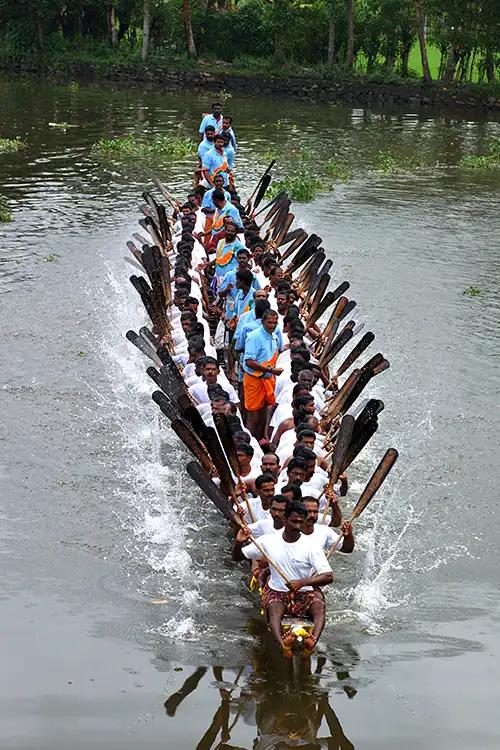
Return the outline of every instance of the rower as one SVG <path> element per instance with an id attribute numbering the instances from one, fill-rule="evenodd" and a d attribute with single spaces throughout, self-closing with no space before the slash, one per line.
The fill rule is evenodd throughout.
<path id="1" fill-rule="evenodd" d="M 351 522 L 347 521 L 342 522 L 341 527 L 341 535 L 337 534 L 330 526 L 338 524 L 333 523 L 329 526 L 318 523 L 319 513 L 319 502 L 317 498 L 309 496 L 304 496 L 302 502 L 307 513 L 302 533 L 309 537 L 310 540 L 318 544 L 325 554 L 329 549 L 336 547 L 341 537 L 343 537 L 342 545 L 338 551 L 345 553 L 351 553 L 355 545 Z"/>
<path id="2" fill-rule="evenodd" d="M 197 150 L 199 159 L 199 164 L 201 168 L 201 166 L 204 157 L 207 152 L 214 147 L 214 140 L 216 132 L 214 125 L 207 125 L 204 132 L 204 137 L 201 141 L 199 145 Z"/>
<path id="3" fill-rule="evenodd" d="M 216 384 L 220 385 L 224 391 L 228 392 L 230 401 L 237 407 L 239 406 L 239 399 L 236 392 L 220 369 L 216 358 L 206 356 L 201 365 L 201 380 L 189 386 L 189 392 L 197 404 L 209 403 L 208 386 Z"/>
<path id="4" fill-rule="evenodd" d="M 251 433 L 258 439 L 263 439 L 266 424 L 268 408 L 274 405 L 275 401 L 274 391 L 276 378 L 283 371 L 275 366 L 279 353 L 283 349 L 281 335 L 276 333 L 278 318 L 277 313 L 269 309 L 263 313 L 261 326 L 247 335 L 243 357 L 243 375 L 244 404 L 247 414 L 247 426 Z"/>
<path id="5" fill-rule="evenodd" d="M 217 174 L 214 178 L 214 187 L 208 190 L 204 193 L 202 202 L 201 207 L 203 209 L 209 209 L 215 212 L 216 208 L 215 204 L 213 202 L 213 194 L 216 189 L 223 190 L 225 198 L 227 202 L 231 202 L 231 195 L 224 187 L 224 178 L 222 174 Z"/>
<path id="6" fill-rule="evenodd" d="M 231 137 L 228 132 L 223 130 L 222 135 L 224 139 L 224 151 L 230 172 L 232 174 L 234 170 L 235 160 L 235 151 L 232 145 L 231 141 Z"/>
<path id="7" fill-rule="evenodd" d="M 314 397 L 309 393 L 307 393 L 296 397 L 293 403 L 292 417 L 284 419 L 275 430 L 272 436 L 272 442 L 274 446 L 279 446 L 282 435 L 290 430 L 293 430 L 297 416 L 297 411 L 299 414 L 299 418 L 301 421 L 302 416 L 311 415 L 315 415 L 315 406 Z"/>
<path id="8" fill-rule="evenodd" d="M 214 102 L 212 105 L 212 114 L 205 114 L 202 119 L 199 128 L 199 140 L 201 141 L 205 134 L 206 127 L 210 125 L 214 127 L 216 133 L 221 132 L 223 127 L 223 117 L 221 112 L 222 108 L 220 102 Z"/>
<path id="9" fill-rule="evenodd" d="M 237 151 L 237 142 L 233 127 L 233 119 L 231 116 L 225 115 L 222 121 L 222 130 L 228 133 L 230 137 L 231 144 L 235 152 Z"/>
<path id="10" fill-rule="evenodd" d="M 282 471 L 278 480 L 278 483 L 291 483 L 299 485 L 299 487 L 305 482 L 307 469 L 307 464 L 305 459 L 301 458 L 292 458 L 286 469 Z"/>
<path id="11" fill-rule="evenodd" d="M 285 511 L 289 501 L 285 495 L 279 494 L 273 496 L 269 512 L 270 518 L 263 519 L 247 525 L 255 539 L 269 533 L 275 533 L 283 529 L 285 518 Z M 239 538 L 241 542 L 246 541 L 246 536 L 243 533 Z M 238 535 L 235 539 L 238 541 Z M 240 534 L 241 530 L 237 533 Z"/>
<path id="12" fill-rule="evenodd" d="M 288 483 L 281 487 L 280 493 L 288 498 L 289 502 L 301 502 L 302 498 L 302 493 L 299 485 L 294 483 Z"/>
<path id="13" fill-rule="evenodd" d="M 317 643 L 325 623 L 325 600 L 320 588 L 333 582 L 333 574 L 325 555 L 316 545 L 312 545 L 305 535 L 300 534 L 306 515 L 305 507 L 300 503 L 293 502 L 285 509 L 285 525 L 282 532 L 268 534 L 259 538 L 259 545 L 286 574 L 291 583 L 286 584 L 273 566 L 270 564 L 270 576 L 263 589 L 262 600 L 271 632 L 277 642 L 282 646 L 283 640 L 281 621 L 285 615 L 300 617 L 312 616 L 314 628 L 312 638 L 306 640 L 306 648 L 311 651 Z M 244 558 L 257 560 L 262 558 L 262 554 L 253 543 L 241 548 L 241 542 L 236 542 L 233 549 L 233 559 L 238 560 Z"/>
<path id="14" fill-rule="evenodd" d="M 255 480 L 255 484 L 257 496 L 248 498 L 248 503 L 252 511 L 253 516 L 256 521 L 270 517 L 269 511 L 271 506 L 271 502 L 275 492 L 275 488 L 276 484 L 273 476 L 268 474 L 264 474 L 258 476 Z M 247 503 L 244 502 L 237 505 L 237 511 L 243 519 L 245 523 L 250 523 L 251 519 L 248 510 Z"/>
<path id="15" fill-rule="evenodd" d="M 202 172 L 205 183 L 209 187 L 214 186 L 214 179 L 215 175 L 220 174 L 223 176 L 225 188 L 229 185 L 231 172 L 224 149 L 225 140 L 220 132 L 214 139 L 214 147 L 205 153 L 202 162 Z"/>

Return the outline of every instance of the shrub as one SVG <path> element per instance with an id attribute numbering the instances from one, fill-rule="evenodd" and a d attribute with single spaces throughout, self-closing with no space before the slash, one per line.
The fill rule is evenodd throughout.
<path id="1" fill-rule="evenodd" d="M 0 154 L 7 153 L 13 153 L 17 152 L 27 145 L 18 138 L 14 139 L 4 138 L 0 138 Z"/>

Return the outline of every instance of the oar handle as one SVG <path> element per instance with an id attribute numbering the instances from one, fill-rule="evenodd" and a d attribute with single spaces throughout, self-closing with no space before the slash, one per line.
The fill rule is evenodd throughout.
<path id="1" fill-rule="evenodd" d="M 282 569 L 269 555 L 259 543 L 255 537 L 250 533 L 249 538 L 250 540 L 256 547 L 262 555 L 268 562 L 274 568 L 284 581 L 288 585 L 291 581 L 291 580 Z M 235 521 L 240 528 L 248 530 L 248 528 L 237 514 L 235 514 Z"/>

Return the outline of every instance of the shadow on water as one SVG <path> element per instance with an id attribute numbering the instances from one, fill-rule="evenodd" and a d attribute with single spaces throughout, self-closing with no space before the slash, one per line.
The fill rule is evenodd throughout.
<path id="1" fill-rule="evenodd" d="M 249 665 L 227 670 L 221 666 L 198 666 L 186 679 L 179 689 L 166 698 L 164 705 L 167 716 L 178 721 L 184 719 L 184 712 L 178 710 L 197 690 L 200 685 L 211 681 L 211 686 L 218 695 L 210 724 L 196 745 L 196 750 L 284 750 L 297 747 L 307 750 L 326 748 L 330 750 L 354 750 L 354 745 L 346 735 L 331 703 L 330 689 L 322 682 L 325 667 L 334 673 L 342 690 L 350 700 L 356 696 L 358 690 L 349 684 L 350 674 L 342 664 L 333 661 L 323 654 L 318 654 L 307 660 L 296 663 L 285 661 L 261 620 L 250 619 L 247 626 L 249 633 L 255 636 L 255 648 Z M 242 745 L 233 743 L 242 741 L 233 738 L 238 724 L 245 724 L 244 734 L 252 736 Z"/>

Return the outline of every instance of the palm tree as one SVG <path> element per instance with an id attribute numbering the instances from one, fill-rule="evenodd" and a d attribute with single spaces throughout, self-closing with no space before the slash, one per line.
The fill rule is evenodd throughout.
<path id="1" fill-rule="evenodd" d="M 354 64 L 354 0 L 347 0 L 346 6 L 347 24 L 347 44 L 345 61 L 347 66 L 351 68 Z"/>
<path id="2" fill-rule="evenodd" d="M 183 0 L 182 7 L 183 22 L 185 31 L 188 54 L 190 58 L 197 58 L 197 52 L 193 34 L 191 19 L 191 15 L 190 0 Z"/>
<path id="3" fill-rule="evenodd" d="M 422 7 L 421 0 L 414 0 L 416 16 L 418 38 L 419 42 L 424 81 L 428 83 L 432 82 L 432 78 L 428 61 L 426 46 L 425 25 L 425 18 Z"/>

